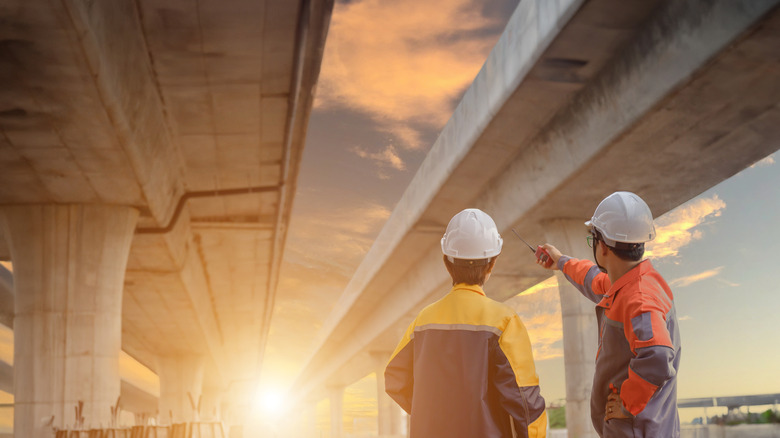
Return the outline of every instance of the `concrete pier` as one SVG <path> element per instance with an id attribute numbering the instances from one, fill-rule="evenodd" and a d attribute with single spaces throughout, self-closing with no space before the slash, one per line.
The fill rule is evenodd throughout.
<path id="1" fill-rule="evenodd" d="M 169 424 L 196 421 L 200 421 L 196 412 L 202 393 L 204 372 L 204 358 L 196 356 L 164 356 L 158 358 L 158 373 L 160 380 L 159 420 L 161 424 Z"/>
<path id="2" fill-rule="evenodd" d="M 595 366 L 595 356 L 597 348 L 597 326 L 593 303 L 581 295 L 568 281 L 560 271 L 556 271 L 559 291 L 562 317 L 566 390 L 566 422 L 571 438 L 598 437 L 590 422 L 590 395 Z M 557 219 L 544 222 L 545 238 L 565 254 L 579 259 L 591 259 L 592 254 L 584 241 L 588 231 L 581 220 Z"/>
<path id="3" fill-rule="evenodd" d="M 331 438 L 339 438 L 343 437 L 343 410 L 344 386 L 328 387 L 330 407 Z"/>
<path id="4" fill-rule="evenodd" d="M 14 262 L 15 301 L 14 346 L 15 413 L 14 418 L 15 437 L 50 438 L 52 426 L 60 428 L 76 422 L 74 409 L 80 401 L 84 403 L 82 414 L 85 425 L 108 425 L 111 421 L 111 407 L 115 405 L 120 392 L 119 359 L 121 335 L 122 288 L 132 235 L 138 216 L 137 210 L 126 207 L 83 205 L 31 205 L 1 208 L 0 216 Z"/>

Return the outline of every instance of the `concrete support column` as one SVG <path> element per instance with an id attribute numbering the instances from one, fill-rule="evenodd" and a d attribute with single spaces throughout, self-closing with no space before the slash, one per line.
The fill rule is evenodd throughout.
<path id="1" fill-rule="evenodd" d="M 344 386 L 328 387 L 330 407 L 330 417 L 331 431 L 330 438 L 343 438 L 343 404 Z"/>
<path id="2" fill-rule="evenodd" d="M 298 433 L 293 436 L 303 437 L 316 437 L 320 436 L 317 430 L 317 420 L 316 403 L 312 402 L 309 402 L 302 405 L 302 411 L 299 417 L 298 427 L 295 432 Z"/>
<path id="3" fill-rule="evenodd" d="M 160 380 L 159 418 L 160 424 L 190 422 L 198 420 L 197 411 L 192 407 L 194 402 L 196 410 L 201 397 L 205 362 L 203 357 L 186 355 L 158 357 L 158 373 Z"/>
<path id="4" fill-rule="evenodd" d="M 401 408 L 385 393 L 384 371 L 392 352 L 372 352 L 371 355 L 375 362 L 375 369 L 377 393 L 378 419 L 378 433 L 379 437 L 387 437 L 400 434 L 402 433 L 401 422 Z"/>
<path id="5" fill-rule="evenodd" d="M 14 369 L 15 391 L 14 433 L 17 437 L 40 438 L 52 436 L 51 428 L 75 424 L 75 407 L 82 401 L 84 425 L 97 426 L 111 424 L 111 406 L 115 405 L 120 391 L 119 368 L 122 292 L 127 261 L 138 212 L 129 207 L 88 205 L 26 205 L 1 208 L 0 218 L 9 242 L 14 269 L 15 306 L 14 335 Z"/>
<path id="6" fill-rule="evenodd" d="M 205 388 L 202 393 L 200 416 L 200 421 L 219 421 L 222 419 L 221 412 L 221 408 L 223 395 L 223 391 L 218 388 Z"/>
<path id="7" fill-rule="evenodd" d="M 595 311 L 595 304 L 580 294 L 565 278 L 558 270 L 557 275 L 562 315 L 566 388 L 566 419 L 569 438 L 597 437 L 590 418 L 590 397 L 594 371 L 594 365 L 598 342 L 598 332 Z M 543 223 L 547 241 L 553 244 L 565 254 L 580 259 L 592 259 L 592 251 L 586 244 L 587 231 L 583 220 L 557 219 Z"/>

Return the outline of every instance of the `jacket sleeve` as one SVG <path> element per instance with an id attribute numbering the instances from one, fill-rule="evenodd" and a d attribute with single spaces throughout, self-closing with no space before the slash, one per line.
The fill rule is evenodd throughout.
<path id="1" fill-rule="evenodd" d="M 503 407 L 511 417 L 513 427 L 519 437 L 542 438 L 546 436 L 547 417 L 545 410 L 545 401 L 540 393 L 539 382 L 535 369 L 530 341 L 526 330 L 519 317 L 515 314 L 511 319 L 496 343 L 491 346 L 491 384 L 495 386 Z"/>
<path id="2" fill-rule="evenodd" d="M 412 322 L 393 353 L 384 373 L 385 385 L 385 392 L 403 409 L 409 414 L 411 414 L 412 399 L 414 382 L 413 369 L 413 354 L 414 350 L 413 341 L 415 322 Z"/>
<path id="3" fill-rule="evenodd" d="M 635 356 L 629 361 L 628 378 L 621 384 L 621 397 L 625 409 L 633 415 L 639 414 L 645 407 L 658 388 L 677 374 L 673 364 L 676 352 L 667 327 L 666 313 L 663 308 L 645 302 L 641 307 L 637 307 L 630 311 L 628 323 L 624 325 L 624 333 Z"/>
<path id="4" fill-rule="evenodd" d="M 608 275 L 600 271 L 596 264 L 588 260 L 581 260 L 572 258 L 568 256 L 561 256 L 558 261 L 558 267 L 569 282 L 579 290 L 582 295 L 595 303 L 599 303 L 606 292 L 610 289 L 611 285 Z"/>

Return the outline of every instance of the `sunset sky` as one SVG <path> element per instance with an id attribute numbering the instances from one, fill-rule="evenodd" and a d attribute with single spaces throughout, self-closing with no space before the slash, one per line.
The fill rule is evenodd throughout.
<path id="1" fill-rule="evenodd" d="M 263 368 L 263 386 L 283 391 L 292 384 L 312 350 L 313 340 L 442 129 L 498 39 L 519 0 L 336 0 L 303 154 Z M 780 349 L 776 345 L 780 307 L 780 288 L 774 276 L 780 263 L 774 258 L 780 246 L 780 153 L 775 153 L 655 220 L 658 235 L 647 254 L 672 287 L 680 323 L 683 356 L 679 378 L 679 398 L 780 393 Z M 531 336 L 543 396 L 550 402 L 561 403 L 565 398 L 561 316 L 556 282 L 553 278 L 507 301 L 519 313 Z M 376 376 L 370 375 L 345 390 L 345 432 L 369 434 L 376 431 Z M 159 380 L 150 372 L 123 355 L 123 376 L 152 393 L 159 392 Z M 0 359 L 12 362 L 12 332 L 0 329 Z M 316 407 L 321 429 L 327 431 L 328 406 L 325 400 Z M 0 432 L 10 427 L 10 409 L 0 409 Z M 684 420 L 704 414 L 695 410 L 682 414 Z M 11 396 L 0 391 L 0 404 L 12 401 Z M 505 244 L 519 244 L 506 238 Z"/>
<path id="2" fill-rule="evenodd" d="M 264 375 L 282 387 L 293 380 L 311 347 L 311 341 L 393 209 L 467 87 L 481 67 L 518 0 L 471 1 L 467 0 L 395 1 L 355 0 L 336 2 L 328 36 L 315 106 L 311 117 L 279 287 L 277 306 Z M 780 242 L 780 165 L 775 154 L 656 220 L 659 237 L 648 247 L 655 266 L 672 285 L 681 322 L 683 356 L 679 384 L 679 398 L 780 392 L 777 370 L 780 360 L 780 351 L 772 345 L 780 299 L 772 274 L 777 264 L 773 257 Z M 509 301 L 522 317 L 532 337 L 543 394 L 550 402 L 565 399 L 560 308 L 554 278 Z M 347 389 L 344 427 L 375 427 L 375 416 L 375 376 L 371 375 Z M 311 315 L 312 331 L 293 326 L 293 319 L 284 317 L 300 312 Z M 308 299 L 291 303 L 283 298 L 288 287 L 306 290 Z M 318 405 L 319 418 L 327 420 L 327 401 Z M 295 343 L 285 334 L 297 328 Z M 703 415 L 696 411 L 686 417 Z"/>

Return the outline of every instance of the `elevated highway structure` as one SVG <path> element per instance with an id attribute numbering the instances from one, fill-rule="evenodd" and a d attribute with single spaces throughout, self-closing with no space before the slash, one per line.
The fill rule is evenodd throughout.
<path id="1" fill-rule="evenodd" d="M 327 320 L 295 387 L 301 398 L 320 399 L 330 393 L 338 410 L 339 389 L 375 371 L 378 375 L 380 435 L 397 433 L 399 425 L 391 403 L 383 394 L 381 371 L 404 330 L 419 310 L 449 291 L 449 277 L 443 266 L 439 241 L 451 216 L 465 207 L 477 207 L 491 214 L 505 238 L 504 249 L 486 291 L 501 302 L 550 277 L 550 273 L 539 268 L 524 245 L 510 243 L 512 227 L 531 242 L 555 241 L 572 256 L 589 257 L 583 224 L 603 197 L 617 189 L 639 192 L 656 215 L 662 215 L 780 148 L 780 12 L 777 1 L 658 1 L 628 2 L 617 0 L 521 0 L 501 38 L 456 109 Z M 591 436 L 588 401 L 597 336 L 592 310 L 569 286 L 561 286 L 567 397 L 567 423 L 573 436 Z"/>
<path id="2" fill-rule="evenodd" d="M 109 424 L 110 410 L 120 391 L 117 362 L 120 348 L 160 376 L 160 416 L 163 421 L 186 421 L 194 415 L 188 397 L 203 398 L 204 411 L 239 410 L 254 387 L 263 358 L 306 128 L 332 8 L 333 0 L 122 0 L 106 2 L 83 1 L 11 0 L 0 4 L 0 194 L 0 260 L 13 260 L 15 426 L 17 437 L 49 436 L 40 419 L 52 417 L 56 428 L 72 420 L 73 406 L 83 400 L 87 424 Z"/>

